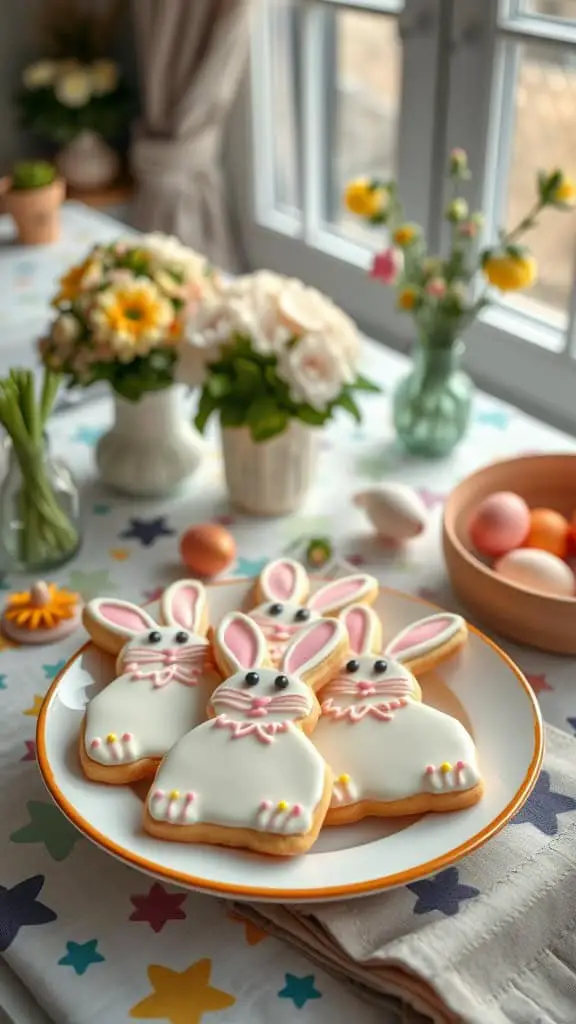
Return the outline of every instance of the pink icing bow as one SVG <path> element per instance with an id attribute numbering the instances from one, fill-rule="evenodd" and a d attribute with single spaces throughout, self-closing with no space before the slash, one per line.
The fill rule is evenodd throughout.
<path id="1" fill-rule="evenodd" d="M 229 718 L 226 714 L 222 714 L 213 719 L 214 728 L 226 728 L 230 730 L 233 739 L 240 739 L 253 734 L 261 743 L 268 744 L 272 743 L 277 734 L 286 732 L 289 727 L 288 721 L 263 723 L 245 722 L 236 721 Z"/>

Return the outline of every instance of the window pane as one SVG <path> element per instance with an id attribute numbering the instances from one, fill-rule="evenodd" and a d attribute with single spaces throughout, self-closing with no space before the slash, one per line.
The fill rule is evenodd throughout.
<path id="1" fill-rule="evenodd" d="M 558 19 L 567 20 L 572 20 L 576 19 L 576 0 L 521 0 L 520 7 L 521 12 L 525 14 L 536 15 L 542 15 Z"/>
<path id="2" fill-rule="evenodd" d="M 520 48 L 515 99 L 515 119 L 506 210 L 506 226 L 510 227 L 518 222 L 534 202 L 536 174 L 539 170 L 561 168 L 572 174 L 576 169 L 576 61 L 572 52 L 531 44 Z M 550 313 L 550 307 L 563 314 L 567 312 L 572 282 L 575 242 L 575 223 L 573 214 L 548 210 L 540 219 L 540 225 L 526 237 L 539 265 L 539 281 L 524 297 L 514 296 L 514 303 L 533 310 L 535 302 L 547 308 L 542 311 Z"/>
<path id="3" fill-rule="evenodd" d="M 299 147 L 297 109 L 297 82 L 298 78 L 297 55 L 299 49 L 297 43 L 297 24 L 294 0 L 276 0 L 270 6 L 270 87 L 271 141 L 273 157 L 274 191 L 274 207 L 292 213 L 301 209 L 300 184 L 298 169 L 300 162 L 298 157 Z"/>
<path id="4" fill-rule="evenodd" d="M 328 111 L 330 166 L 326 219 L 357 238 L 366 234 L 356 219 L 346 215 L 342 208 L 342 191 L 350 178 L 360 175 L 394 176 L 396 172 L 398 123 L 400 104 L 402 52 L 395 17 L 343 9 L 335 15 L 333 86 L 331 93 L 333 109 Z"/>

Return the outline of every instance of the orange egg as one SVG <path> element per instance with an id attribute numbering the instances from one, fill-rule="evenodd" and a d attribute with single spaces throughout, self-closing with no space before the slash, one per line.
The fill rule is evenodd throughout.
<path id="1" fill-rule="evenodd" d="M 201 524 L 190 528 L 181 535 L 179 543 L 180 553 L 183 561 L 189 570 L 194 574 L 205 577 L 214 576 L 228 568 L 235 561 L 237 552 L 235 540 L 228 530 L 218 524 Z"/>
<path id="2" fill-rule="evenodd" d="M 570 528 L 569 547 L 569 553 L 576 556 L 576 509 L 572 515 Z"/>
<path id="3" fill-rule="evenodd" d="M 555 555 L 560 558 L 565 558 L 567 554 L 570 531 L 570 525 L 566 518 L 555 510 L 544 508 L 535 508 L 530 511 L 530 528 L 527 538 L 524 543 L 524 547 L 540 549 Z"/>

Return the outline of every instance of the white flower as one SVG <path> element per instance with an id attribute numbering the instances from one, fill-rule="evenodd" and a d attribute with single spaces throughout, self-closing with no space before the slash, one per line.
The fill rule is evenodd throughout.
<path id="1" fill-rule="evenodd" d="M 26 89 L 33 90 L 47 87 L 53 83 L 57 69 L 55 62 L 48 60 L 40 60 L 26 67 L 22 75 L 22 80 Z"/>
<path id="2" fill-rule="evenodd" d="M 319 411 L 324 411 L 328 404 L 338 397 L 344 384 L 352 382 L 353 377 L 349 365 L 324 333 L 309 333 L 293 346 L 284 349 L 279 358 L 277 373 L 289 386 L 291 398 L 296 402 L 306 402 Z"/>
<path id="3" fill-rule="evenodd" d="M 92 63 L 89 70 L 93 94 L 96 96 L 102 96 L 114 91 L 117 87 L 119 79 L 119 72 L 118 65 L 113 60 L 101 59 Z"/>
<path id="4" fill-rule="evenodd" d="M 55 94 L 58 100 L 65 106 L 71 108 L 79 108 L 85 106 L 89 101 L 92 95 L 92 88 L 91 77 L 87 70 L 80 66 L 76 68 L 68 70 L 58 75 L 55 86 Z"/>

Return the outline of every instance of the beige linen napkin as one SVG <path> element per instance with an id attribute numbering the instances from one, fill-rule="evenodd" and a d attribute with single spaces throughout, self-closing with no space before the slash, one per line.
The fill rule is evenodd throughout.
<path id="1" fill-rule="evenodd" d="M 388 1006 L 393 996 L 405 1002 L 405 1021 L 410 1024 L 430 1019 L 439 1024 L 576 1024 L 576 741 L 563 732 L 547 726 L 545 765 L 532 795 L 515 820 L 481 850 L 435 876 L 378 896 L 329 904 L 298 907 L 262 904 L 235 906 L 235 910 L 294 945 L 368 999 Z"/>

